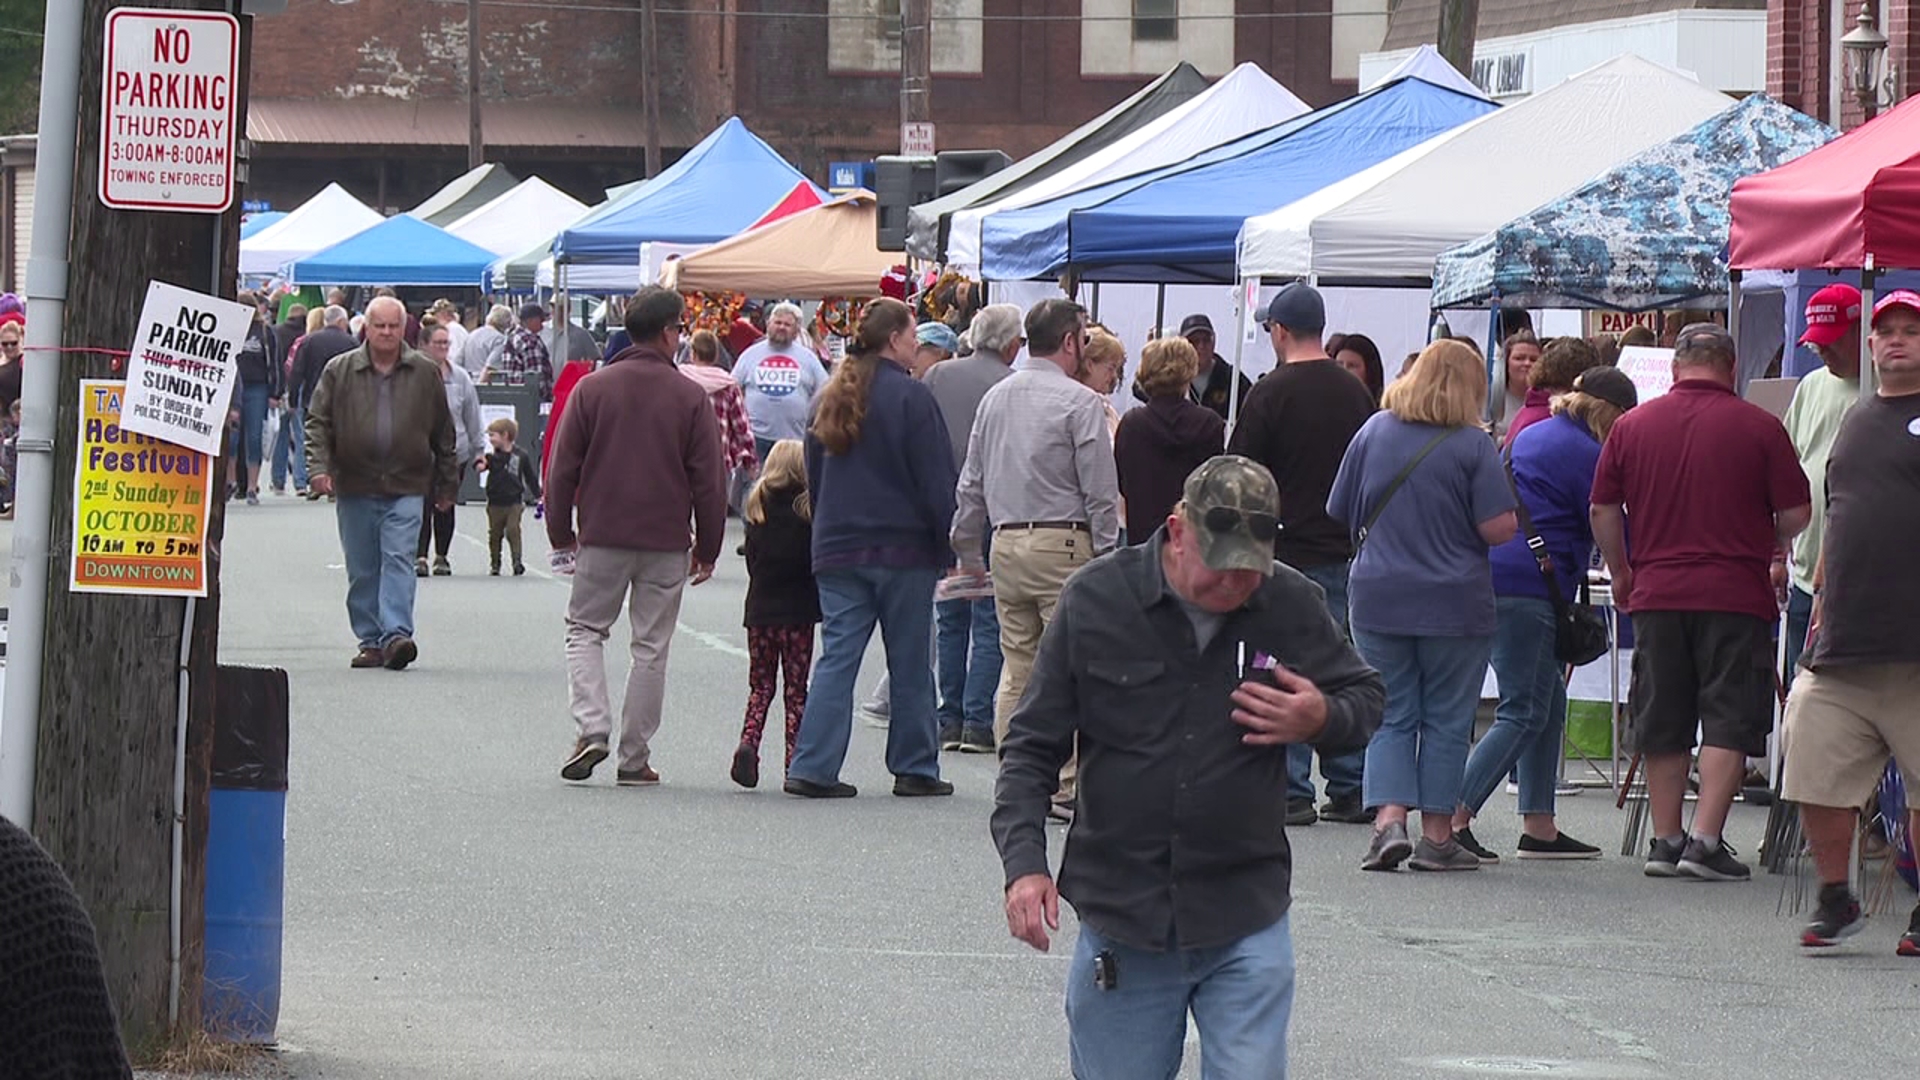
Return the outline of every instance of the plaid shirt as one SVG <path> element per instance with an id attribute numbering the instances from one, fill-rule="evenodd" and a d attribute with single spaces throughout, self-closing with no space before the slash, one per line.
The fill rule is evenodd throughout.
<path id="1" fill-rule="evenodd" d="M 552 384 L 553 372 L 549 351 L 539 336 L 523 327 L 516 327 L 509 337 L 502 354 L 500 373 L 508 383 L 524 383 L 536 377 L 548 385 Z"/>
<path id="2" fill-rule="evenodd" d="M 753 471 L 757 463 L 755 444 L 744 405 L 744 394 L 738 386 L 728 386 L 721 392 L 709 394 L 721 432 L 724 463 L 729 470 Z"/>

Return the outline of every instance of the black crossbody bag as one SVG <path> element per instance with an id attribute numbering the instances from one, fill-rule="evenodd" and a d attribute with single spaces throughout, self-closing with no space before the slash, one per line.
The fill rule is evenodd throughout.
<path id="1" fill-rule="evenodd" d="M 1510 446 L 1502 459 L 1510 486 L 1515 496 L 1518 521 L 1530 551 L 1545 582 L 1553 609 L 1555 628 L 1555 657 L 1563 664 L 1576 667 L 1591 663 L 1607 653 L 1610 647 L 1608 622 L 1591 604 L 1587 584 L 1582 582 L 1577 600 L 1570 603 L 1562 592 L 1552 560 L 1544 541 L 1535 528 L 1512 471 L 1511 450 Z"/>
<path id="2" fill-rule="evenodd" d="M 1357 558 L 1373 528 L 1394 496 L 1402 487 L 1415 469 L 1424 459 L 1453 433 L 1453 429 L 1448 429 L 1433 437 L 1400 471 L 1390 483 L 1371 512 L 1355 534 L 1355 558 Z"/>

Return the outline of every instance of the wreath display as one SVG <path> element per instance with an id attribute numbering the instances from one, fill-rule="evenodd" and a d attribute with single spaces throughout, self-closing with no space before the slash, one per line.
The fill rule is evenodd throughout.
<path id="1" fill-rule="evenodd" d="M 722 335 L 730 329 L 744 308 L 748 298 L 744 294 L 735 292 L 690 292 L 682 294 L 686 304 L 686 319 L 690 331 L 707 330 Z"/>
<path id="2" fill-rule="evenodd" d="M 862 305 L 853 300 L 839 297 L 827 297 L 820 302 L 815 318 L 815 326 L 819 335 L 850 339 L 855 335 L 857 321 Z"/>

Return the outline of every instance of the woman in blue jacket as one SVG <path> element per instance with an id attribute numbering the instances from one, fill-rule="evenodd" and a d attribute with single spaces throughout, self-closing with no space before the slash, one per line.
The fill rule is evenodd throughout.
<path id="1" fill-rule="evenodd" d="M 821 391 L 806 440 L 806 466 L 813 512 L 812 557 L 822 612 L 822 645 L 784 791 L 807 798 L 852 798 L 858 791 L 838 778 L 851 734 L 854 682 L 876 622 L 882 631 L 890 679 L 890 715 L 886 757 L 896 796 L 950 795 L 954 788 L 940 778 L 933 676 L 927 660 L 932 633 L 933 593 L 939 578 L 955 561 L 948 542 L 959 475 L 942 414 L 931 392 L 909 374 L 918 340 L 912 311 L 900 301 L 881 299 L 868 304 L 846 359 Z"/>
<path id="2" fill-rule="evenodd" d="M 1455 815 L 1456 841 L 1487 863 L 1498 859 L 1474 837 L 1469 826 L 1502 778 L 1517 768 L 1523 831 L 1517 854 L 1522 859 L 1596 859 L 1601 851 L 1559 832 L 1555 819 L 1555 796 L 1568 700 L 1564 672 L 1554 652 L 1555 620 L 1547 585 L 1523 533 L 1489 553 L 1498 610 L 1492 662 L 1500 692 L 1494 725 L 1476 747 L 1467 766 L 1460 808 Z M 1618 418 L 1637 403 L 1635 387 L 1626 375 L 1613 367 L 1593 367 L 1578 377 L 1572 391 L 1553 400 L 1551 418 L 1524 429 L 1511 445 L 1511 470 L 1517 491 L 1550 555 L 1562 597 L 1571 602 L 1594 552 L 1588 509 L 1595 470 L 1603 442 Z"/>

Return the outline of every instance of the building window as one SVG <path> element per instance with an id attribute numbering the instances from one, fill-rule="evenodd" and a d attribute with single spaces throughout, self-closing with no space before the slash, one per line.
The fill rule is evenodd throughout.
<path id="1" fill-rule="evenodd" d="M 896 42 L 901 38 L 901 0 L 876 0 L 876 33 L 884 40 Z"/>
<path id="2" fill-rule="evenodd" d="M 1135 41 L 1174 41 L 1179 39 L 1178 14 L 1178 0 L 1132 0 L 1132 36 Z"/>

